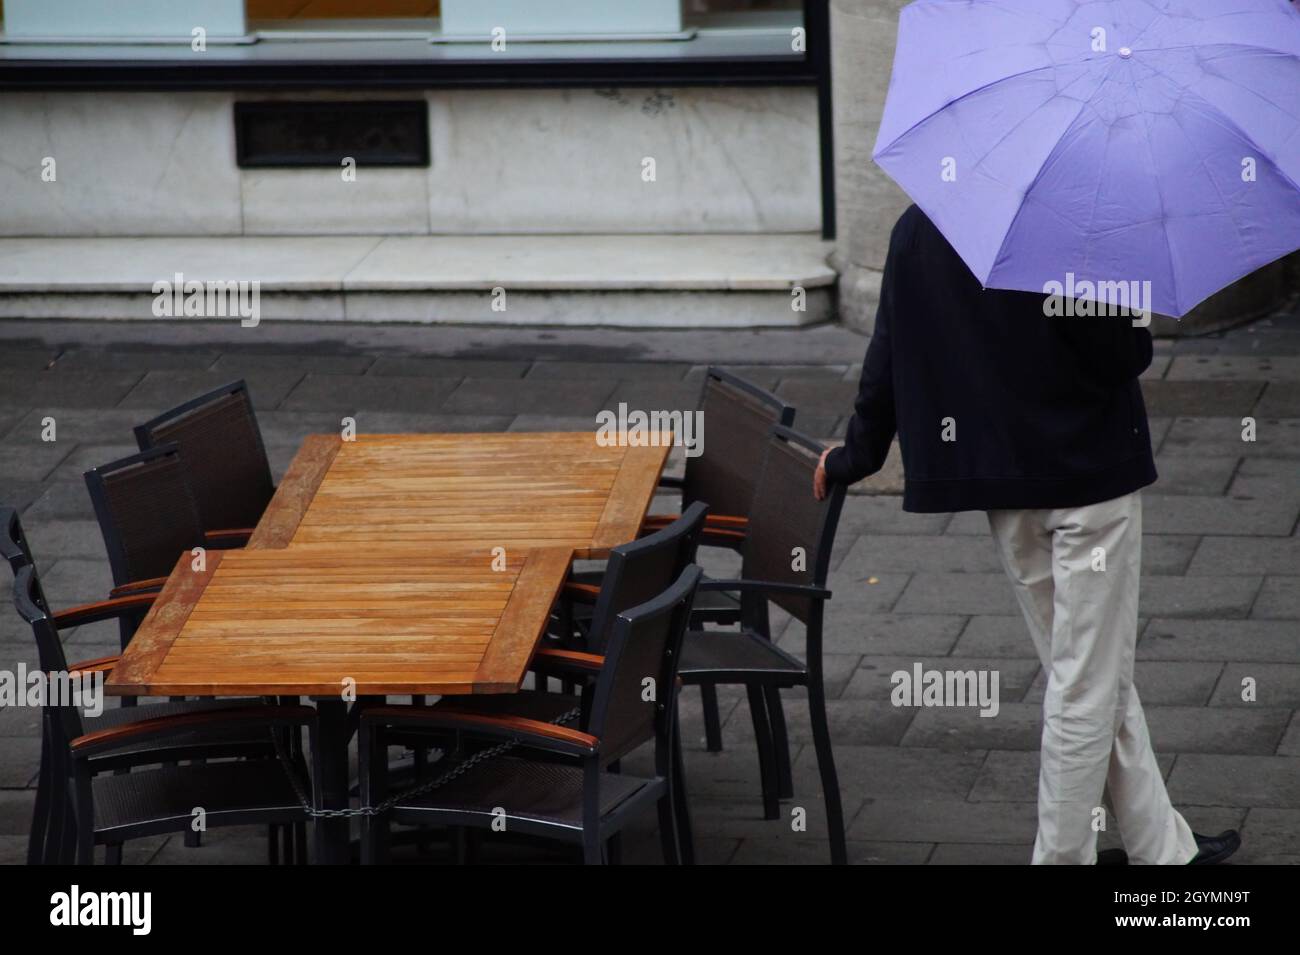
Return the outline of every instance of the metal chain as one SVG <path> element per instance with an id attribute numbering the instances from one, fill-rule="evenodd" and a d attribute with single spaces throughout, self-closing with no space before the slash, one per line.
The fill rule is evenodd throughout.
<path id="1" fill-rule="evenodd" d="M 304 812 L 312 818 L 331 819 L 382 815 L 399 802 L 426 794 L 458 778 L 480 763 L 503 754 L 519 746 L 519 742 L 511 740 L 472 754 L 441 775 L 387 798 L 377 806 L 363 806 L 358 808 L 316 809 L 307 793 L 303 782 L 292 761 L 284 751 L 283 743 L 278 733 L 270 730 L 276 755 Z M 581 708 L 574 708 L 548 722 L 559 725 L 571 722 L 580 716 Z"/>

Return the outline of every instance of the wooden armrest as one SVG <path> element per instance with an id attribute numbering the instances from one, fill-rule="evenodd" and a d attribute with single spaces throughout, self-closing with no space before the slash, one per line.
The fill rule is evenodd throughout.
<path id="1" fill-rule="evenodd" d="M 251 722 L 268 727 L 290 725 L 308 725 L 315 721 L 315 711 L 309 707 L 251 706 L 233 703 L 230 709 L 214 709 L 137 721 L 92 732 L 72 740 L 69 745 L 73 754 L 79 757 L 87 757 L 106 749 L 116 749 L 129 742 L 205 729 L 222 729 Z"/>
<path id="2" fill-rule="evenodd" d="M 605 658 L 601 655 L 577 651 L 546 647 L 542 647 L 536 651 L 530 665 L 532 670 L 559 671 L 578 671 L 585 674 L 599 673 L 603 667 Z"/>
<path id="3" fill-rule="evenodd" d="M 372 728 L 376 724 L 415 725 L 429 728 L 464 732 L 480 736 L 510 740 L 538 748 L 575 755 L 592 755 L 598 751 L 599 739 L 591 735 L 565 726 L 522 717 L 458 710 L 443 701 L 435 707 L 406 705 L 372 707 L 363 710 L 361 720 Z"/>
<path id="4" fill-rule="evenodd" d="M 706 527 L 712 525 L 719 529 L 742 530 L 746 529 L 748 525 L 748 517 L 716 514 L 705 514 L 704 523 Z M 652 514 L 645 517 L 644 524 L 658 526 L 670 524 L 680 518 L 681 514 Z"/>
<path id="5" fill-rule="evenodd" d="M 150 608 L 158 595 L 154 593 L 143 593 L 119 597 L 105 601 L 73 607 L 53 614 L 53 624 L 59 629 L 120 617 L 130 611 Z"/>
<path id="6" fill-rule="evenodd" d="M 120 659 L 120 656 L 115 655 L 107 657 L 83 661 L 69 665 L 69 675 L 98 672 L 110 672 Z"/>
<path id="7" fill-rule="evenodd" d="M 601 588 L 597 585 L 567 581 L 562 586 L 560 595 L 562 599 L 567 599 L 584 603 L 595 603 Z"/>
<path id="8" fill-rule="evenodd" d="M 113 588 L 110 592 L 110 598 L 145 592 L 158 591 L 167 583 L 168 577 L 158 577 L 130 582 Z"/>

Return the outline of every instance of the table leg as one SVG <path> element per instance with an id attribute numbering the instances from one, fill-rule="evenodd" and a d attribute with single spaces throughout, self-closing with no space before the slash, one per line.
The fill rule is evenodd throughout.
<path id="1" fill-rule="evenodd" d="M 321 750 L 317 758 L 323 809 L 345 809 L 349 807 L 348 748 L 350 734 L 347 703 L 339 698 L 316 700 L 318 719 L 318 745 Z M 320 841 L 316 857 L 321 864 L 345 865 L 350 863 L 350 827 L 348 817 L 324 819 L 318 830 Z"/>

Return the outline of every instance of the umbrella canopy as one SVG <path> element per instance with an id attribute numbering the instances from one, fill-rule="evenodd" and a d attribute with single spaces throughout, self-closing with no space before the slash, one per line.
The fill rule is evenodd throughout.
<path id="1" fill-rule="evenodd" d="M 1077 296 L 1121 305 L 1123 296 L 1149 282 L 1148 310 L 1179 317 L 1226 284 L 1300 247 L 1300 14 L 1285 0 L 917 0 L 902 11 L 890 89 L 873 157 L 934 221 L 985 286 L 1030 291 L 1083 290 Z"/>

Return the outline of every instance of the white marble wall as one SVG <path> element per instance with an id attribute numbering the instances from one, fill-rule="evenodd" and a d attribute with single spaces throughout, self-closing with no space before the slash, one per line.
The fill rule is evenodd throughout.
<path id="1" fill-rule="evenodd" d="M 330 170 L 239 170 L 235 164 L 231 93 L 46 93 L 0 95 L 0 235 L 201 235 L 495 233 L 800 232 L 820 229 L 820 194 L 815 94 L 812 90 L 783 88 L 664 89 L 429 92 L 432 163 L 429 169 L 360 168 L 355 183 Z M 44 157 L 57 160 L 57 181 L 41 181 Z M 643 181 L 643 159 L 655 159 L 656 181 Z"/>

